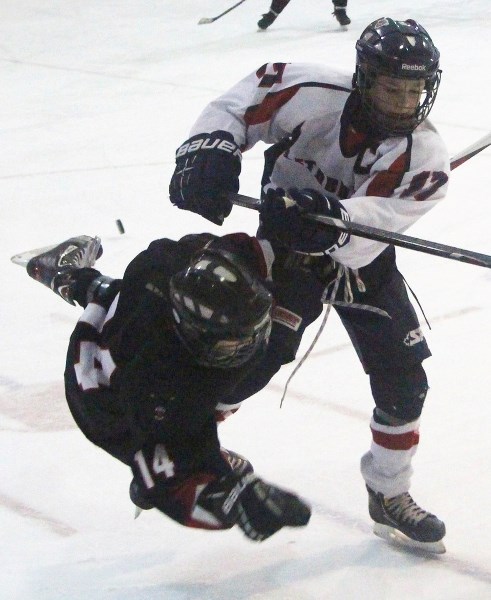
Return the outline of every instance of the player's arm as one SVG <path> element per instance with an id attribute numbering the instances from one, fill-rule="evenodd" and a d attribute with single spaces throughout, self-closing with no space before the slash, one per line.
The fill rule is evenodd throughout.
<path id="1" fill-rule="evenodd" d="M 320 72 L 304 70 L 301 66 L 282 63 L 268 63 L 246 77 L 206 107 L 192 128 L 191 137 L 176 150 L 176 167 L 169 186 L 170 201 L 180 208 L 194 212 L 217 224 L 221 225 L 233 206 L 224 196 L 227 192 L 237 192 L 239 188 L 239 177 L 241 170 L 241 152 L 253 146 L 259 141 L 275 143 L 289 136 L 301 120 L 315 116 L 316 112 L 324 110 L 323 105 L 326 101 L 326 83 L 315 81 L 322 79 Z"/>

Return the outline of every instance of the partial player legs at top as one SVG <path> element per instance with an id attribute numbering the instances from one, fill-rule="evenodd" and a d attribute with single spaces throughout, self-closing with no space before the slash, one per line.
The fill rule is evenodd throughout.
<path id="1" fill-rule="evenodd" d="M 284 9 L 289 4 L 290 0 L 272 0 L 270 8 L 268 12 L 262 15 L 261 19 L 258 22 L 259 29 L 266 30 L 276 19 Z M 333 0 L 334 10 L 333 15 L 341 26 L 348 26 L 351 22 L 346 12 L 347 4 L 347 0 Z"/>
<path id="2" fill-rule="evenodd" d="M 282 12 L 285 7 L 289 4 L 290 0 L 273 0 L 271 4 L 270 8 L 268 12 L 262 15 L 262 18 L 258 22 L 258 27 L 263 30 L 267 29 L 276 19 L 278 15 Z"/>
<path id="3" fill-rule="evenodd" d="M 333 14 L 336 19 L 340 25 L 344 27 L 350 24 L 351 22 L 350 18 L 348 17 L 346 12 L 347 4 L 347 0 L 333 0 L 334 10 Z"/>

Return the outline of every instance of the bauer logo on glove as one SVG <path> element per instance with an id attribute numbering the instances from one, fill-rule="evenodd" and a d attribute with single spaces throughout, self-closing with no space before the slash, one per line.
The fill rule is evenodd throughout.
<path id="1" fill-rule="evenodd" d="M 187 154 L 200 150 L 214 150 L 214 149 L 232 154 L 241 158 L 241 153 L 237 145 L 233 142 L 217 137 L 216 138 L 214 133 L 212 136 L 204 136 L 187 142 L 180 146 L 176 152 L 176 158 L 179 158 Z"/>
<path id="2" fill-rule="evenodd" d="M 210 133 L 204 133 L 193 136 L 178 148 L 176 152 L 176 167 L 169 186 L 169 194 L 171 202 L 179 208 L 199 214 L 208 220 L 218 225 L 222 225 L 224 220 L 231 212 L 232 204 L 226 197 L 229 192 L 236 193 L 239 189 L 239 177 L 241 170 L 241 152 L 232 135 L 225 131 L 217 131 Z"/>

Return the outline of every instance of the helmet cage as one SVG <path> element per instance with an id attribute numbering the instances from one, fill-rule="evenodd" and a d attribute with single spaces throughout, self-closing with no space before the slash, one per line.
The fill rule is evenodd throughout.
<path id="1" fill-rule="evenodd" d="M 187 269 L 176 274 L 170 279 L 170 294 L 176 331 L 185 346 L 199 364 L 210 367 L 225 368 L 240 366 L 250 359 L 260 347 L 267 344 L 271 329 L 271 316 L 272 298 L 268 290 L 250 274 L 246 268 L 239 264 L 238 259 L 227 251 L 208 247 L 195 258 Z"/>
<path id="2" fill-rule="evenodd" d="M 437 94 L 441 78 L 441 71 L 439 67 L 439 53 L 425 29 L 414 20 L 396 21 L 386 18 L 382 18 L 369 25 L 362 34 L 356 45 L 357 55 L 357 64 L 354 79 L 354 86 L 360 93 L 362 110 L 374 130 L 386 136 L 396 136 L 409 134 L 426 119 L 432 108 Z M 424 80 L 424 85 L 420 99 L 412 115 L 387 115 L 374 105 L 370 91 L 373 87 L 379 74 L 406 81 L 415 80 Z"/>
<path id="3" fill-rule="evenodd" d="M 424 85 L 419 102 L 415 108 L 413 114 L 396 116 L 383 113 L 373 103 L 370 92 L 378 75 L 387 75 L 394 78 L 406 80 L 415 78 L 398 77 L 368 64 L 360 63 L 356 68 L 356 86 L 359 90 L 364 113 L 371 125 L 378 133 L 390 137 L 410 134 L 421 123 L 427 118 L 433 106 L 441 80 L 441 70 L 437 71 L 433 76 L 425 78 Z"/>
<path id="4" fill-rule="evenodd" d="M 268 342 L 272 324 L 269 312 L 264 316 L 263 322 L 259 323 L 256 330 L 247 335 L 243 331 L 241 335 L 225 337 L 224 331 L 212 331 L 196 321 L 179 320 L 179 316 L 174 308 L 174 315 L 176 319 L 176 330 L 182 342 L 200 365 L 216 368 L 228 368 L 237 367 L 249 361 L 259 348 Z"/>

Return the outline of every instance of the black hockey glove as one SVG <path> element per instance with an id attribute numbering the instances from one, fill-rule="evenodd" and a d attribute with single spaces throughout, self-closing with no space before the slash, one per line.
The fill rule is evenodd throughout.
<path id="1" fill-rule="evenodd" d="M 305 213 L 315 213 L 343 220 L 349 221 L 349 215 L 341 203 L 334 197 L 328 197 L 316 190 L 291 188 L 286 196 L 282 190 L 270 190 L 260 206 L 260 235 L 273 243 L 304 254 L 327 254 L 344 245 L 349 241 L 349 234 L 332 227 L 311 221 L 301 216 Z"/>
<path id="2" fill-rule="evenodd" d="M 201 509 L 211 514 L 222 524 L 222 528 L 232 527 L 236 523 L 248 538 L 255 541 L 262 541 L 271 536 L 285 526 L 297 527 L 306 525 L 310 519 L 311 511 L 309 506 L 295 495 L 265 482 L 252 472 L 240 477 L 232 473 L 207 485 L 198 498 L 196 504 Z"/>
<path id="3" fill-rule="evenodd" d="M 225 218 L 230 214 L 233 204 L 223 196 L 228 192 L 237 192 L 239 188 L 239 177 L 241 169 L 241 153 L 231 134 L 225 131 L 216 131 L 212 133 L 195 135 L 176 150 L 176 167 L 169 186 L 170 199 L 173 204 L 182 209 L 197 213 L 217 225 L 222 225 Z"/>

